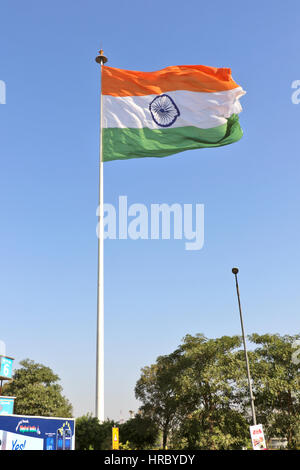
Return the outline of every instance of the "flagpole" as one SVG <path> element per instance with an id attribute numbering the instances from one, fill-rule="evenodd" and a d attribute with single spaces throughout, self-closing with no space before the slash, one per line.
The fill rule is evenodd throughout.
<path id="1" fill-rule="evenodd" d="M 96 359 L 96 416 L 100 422 L 104 422 L 104 227 L 103 223 L 104 207 L 103 167 L 103 161 L 102 152 L 103 148 L 102 143 L 102 65 L 108 61 L 104 55 L 102 48 L 95 60 L 100 64 L 101 76 L 100 99 L 100 134 L 99 157 L 99 189 L 98 222 L 98 271 L 97 294 L 97 336 Z"/>

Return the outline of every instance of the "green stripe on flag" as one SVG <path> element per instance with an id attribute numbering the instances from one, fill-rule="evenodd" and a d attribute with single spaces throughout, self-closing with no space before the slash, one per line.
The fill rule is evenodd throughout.
<path id="1" fill-rule="evenodd" d="M 228 120 L 226 124 L 214 128 L 204 129 L 192 126 L 152 130 L 147 128 L 105 128 L 102 130 L 103 134 L 103 161 L 110 161 L 120 159 L 126 159 L 148 157 L 164 157 L 184 151 L 193 149 L 223 146 L 236 142 L 242 137 L 243 133 L 239 123 L 238 115 L 234 114 Z"/>

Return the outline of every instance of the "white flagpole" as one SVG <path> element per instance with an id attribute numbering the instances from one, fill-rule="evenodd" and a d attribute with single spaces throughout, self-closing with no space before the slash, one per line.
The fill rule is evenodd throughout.
<path id="1" fill-rule="evenodd" d="M 96 58 L 96 62 L 100 64 L 101 68 L 100 117 L 100 137 L 99 160 L 99 184 L 98 229 L 98 272 L 97 295 L 97 337 L 96 360 L 96 416 L 100 422 L 104 422 L 104 339 L 104 227 L 103 223 L 104 209 L 103 171 L 102 144 L 102 65 L 107 62 L 107 58 L 103 55 L 103 51 L 100 49 L 99 54 Z"/>

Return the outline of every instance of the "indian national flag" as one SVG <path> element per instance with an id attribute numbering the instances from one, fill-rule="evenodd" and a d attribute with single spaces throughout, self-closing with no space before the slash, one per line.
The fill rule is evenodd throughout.
<path id="1" fill-rule="evenodd" d="M 230 69 L 196 65 L 185 65 L 181 66 L 171 66 L 159 71 L 151 72 L 131 71 L 102 66 L 102 143 L 103 161 L 144 157 L 162 157 L 192 149 L 223 146 L 238 141 L 243 133 L 239 123 L 238 115 L 242 110 L 239 100 L 245 92 L 232 78 Z"/>

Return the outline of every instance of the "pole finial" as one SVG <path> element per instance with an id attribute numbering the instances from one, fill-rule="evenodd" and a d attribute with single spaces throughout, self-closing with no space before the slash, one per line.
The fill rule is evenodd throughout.
<path id="1" fill-rule="evenodd" d="M 101 65 L 105 64 L 108 60 L 106 56 L 105 57 L 104 53 L 102 49 L 99 50 L 99 55 L 95 58 L 96 62 L 100 64 Z"/>
<path id="2" fill-rule="evenodd" d="M 233 269 L 232 267 L 232 273 L 236 275 L 239 271 L 238 268 L 234 267 Z"/>

